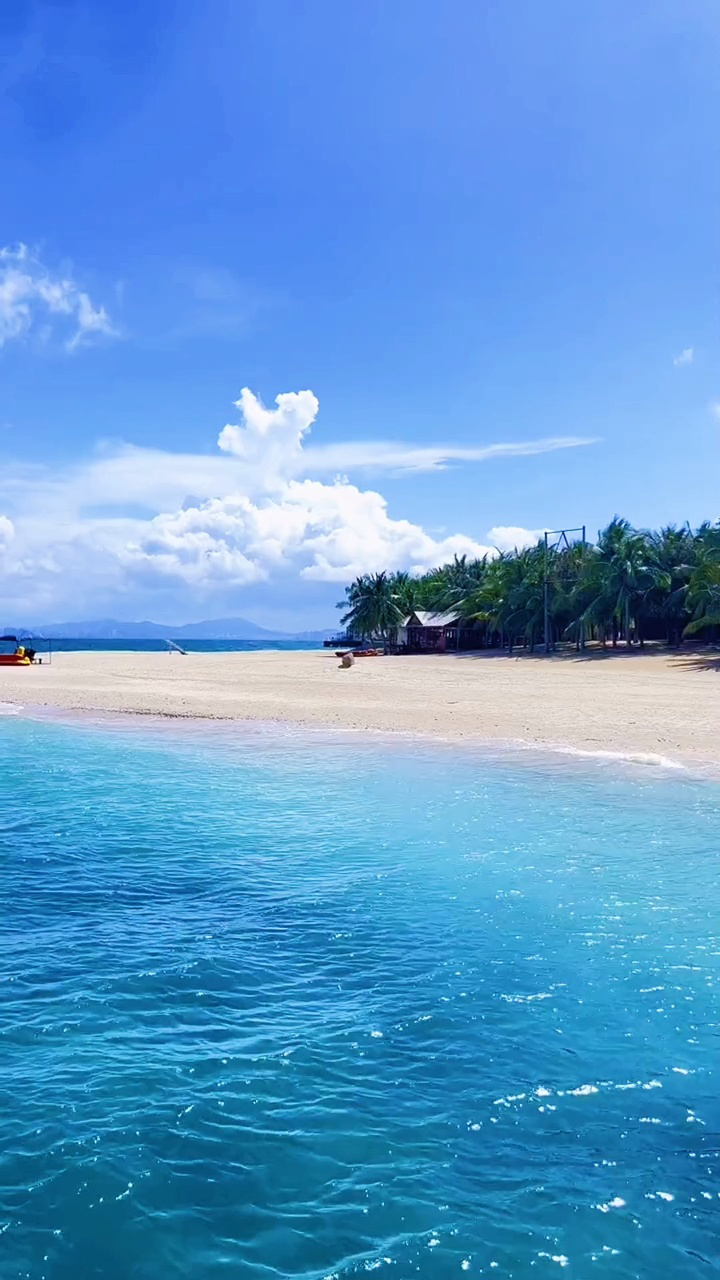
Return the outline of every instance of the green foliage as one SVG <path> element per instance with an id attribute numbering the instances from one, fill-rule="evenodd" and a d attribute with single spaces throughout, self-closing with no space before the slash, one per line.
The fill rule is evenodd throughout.
<path id="1" fill-rule="evenodd" d="M 392 632 L 402 623 L 403 609 L 398 595 L 410 589 L 411 580 L 405 575 L 389 575 L 383 572 L 376 574 L 367 574 L 357 579 L 346 591 L 347 600 L 340 607 L 348 609 L 341 621 L 357 636 L 370 639 L 379 636 L 386 644 Z M 399 585 L 398 576 L 403 580 Z"/>
<path id="2" fill-rule="evenodd" d="M 598 536 L 597 543 L 545 548 L 543 540 L 537 546 L 474 561 L 463 556 L 416 577 L 405 573 L 365 574 L 346 588 L 346 599 L 337 606 L 344 610 L 343 622 L 359 637 L 379 638 L 387 644 L 412 610 L 457 611 L 483 646 L 523 643 L 531 649 L 544 640 L 546 607 L 551 645 L 572 639 L 578 646 L 586 639 L 630 645 L 650 637 L 678 645 L 684 635 L 711 635 L 720 625 L 720 524 L 705 523 L 694 531 L 688 526 L 669 526 L 657 531 L 641 531 L 617 515 Z"/>
<path id="3" fill-rule="evenodd" d="M 684 628 L 684 635 L 696 635 L 710 628 L 720 627 L 720 524 L 713 526 L 707 524 L 702 526 L 697 535 L 698 544 L 695 564 L 690 574 L 687 589 L 687 608 L 690 613 L 690 620 Z"/>

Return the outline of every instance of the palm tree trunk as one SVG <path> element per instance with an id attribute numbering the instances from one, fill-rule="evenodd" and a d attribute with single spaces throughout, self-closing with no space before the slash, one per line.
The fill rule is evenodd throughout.
<path id="1" fill-rule="evenodd" d="M 626 645 L 629 648 L 632 642 L 630 629 L 631 625 L 630 606 L 629 598 L 625 601 L 624 620 L 624 624 Z"/>

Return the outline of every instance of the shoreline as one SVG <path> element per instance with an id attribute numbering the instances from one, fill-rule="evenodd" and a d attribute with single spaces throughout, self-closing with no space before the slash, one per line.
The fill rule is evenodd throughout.
<path id="1" fill-rule="evenodd" d="M 300 746 L 321 751 L 354 747 L 360 752 L 378 747 L 388 752 L 411 753 L 427 760 L 433 748 L 486 763 L 568 774 L 575 772 L 586 778 L 600 773 L 646 781 L 659 780 L 717 785 L 720 781 L 720 761 L 703 763 L 694 758 L 685 762 L 652 753 L 628 753 L 578 748 L 562 743 L 474 737 L 455 739 L 414 731 L 386 731 L 369 728 L 353 729 L 289 721 L 190 716 L 170 713 L 67 710 L 0 702 L 0 722 L 4 718 L 73 729 L 136 734 L 146 742 L 162 743 L 164 733 L 172 743 L 201 749 L 205 746 L 246 749 L 256 744 L 275 749 Z M 191 736 L 192 726 L 200 730 L 199 736 Z M 230 736 L 233 725 L 238 732 Z"/>
<path id="2" fill-rule="evenodd" d="M 574 757 L 651 765 L 665 769 L 720 773 L 720 675 L 717 655 L 653 652 L 552 658 L 490 654 L 385 657 L 359 660 L 351 670 L 340 670 L 336 656 L 329 650 L 260 651 L 178 655 L 130 651 L 72 651 L 54 655 L 52 663 L 24 669 L 0 668 L 0 703 L 27 711 L 151 718 L 168 721 L 261 724 L 303 728 L 518 751 L 536 750 Z"/>

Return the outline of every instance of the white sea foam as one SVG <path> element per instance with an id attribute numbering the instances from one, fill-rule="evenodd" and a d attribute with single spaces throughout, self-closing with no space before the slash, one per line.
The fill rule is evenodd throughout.
<path id="1" fill-rule="evenodd" d="M 2 702 L 0 702 L 0 716 L 12 716 L 19 715 L 24 707 L 13 704 Z"/>
<path id="2" fill-rule="evenodd" d="M 507 745 L 512 749 L 531 753 L 548 752 L 553 754 L 623 764 L 634 764 L 687 772 L 689 767 L 671 757 L 655 752 L 627 752 L 605 748 L 576 747 L 563 742 L 529 742 L 524 739 L 510 739 Z"/>
<path id="3" fill-rule="evenodd" d="M 624 752 L 605 749 L 598 749 L 578 748 L 565 745 L 556 745 L 548 744 L 548 749 L 558 754 L 618 762 L 624 762 L 668 769 L 686 771 L 686 766 L 675 760 L 659 753 L 647 752 Z"/>
<path id="4" fill-rule="evenodd" d="M 549 1089 L 543 1085 L 531 1089 L 529 1093 L 521 1093 L 501 1096 L 493 1100 L 493 1106 L 509 1108 L 513 1103 L 551 1098 L 580 1097 L 591 1096 L 609 1090 L 629 1090 L 640 1089 L 646 1091 L 663 1088 L 662 1082 L 656 1079 L 645 1081 L 635 1081 L 615 1082 L 602 1080 L 597 1083 L 585 1083 L 569 1089 Z M 645 1122 L 657 1122 L 646 1118 Z"/>
<path id="5" fill-rule="evenodd" d="M 620 1197 L 618 1195 L 609 1201 L 595 1205 L 600 1212 L 606 1213 L 613 1209 L 625 1207 L 626 1201 Z"/>
<path id="6" fill-rule="evenodd" d="M 508 1003 L 527 1003 L 544 1000 L 552 998 L 552 993 L 546 992 L 533 993 L 535 994 L 520 995 L 501 994 L 501 999 Z"/>

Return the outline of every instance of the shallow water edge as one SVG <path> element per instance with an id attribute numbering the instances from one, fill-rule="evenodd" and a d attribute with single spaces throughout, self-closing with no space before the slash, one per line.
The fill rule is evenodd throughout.
<path id="1" fill-rule="evenodd" d="M 720 760 L 701 760 L 678 753 L 674 756 L 651 752 L 622 752 L 603 748 L 581 747 L 549 739 L 541 743 L 517 738 L 457 737 L 403 730 L 391 731 L 300 723 L 288 720 L 227 717 L 202 717 L 191 714 L 72 710 L 15 703 L 0 702 L 0 717 L 19 717 L 39 722 L 100 729 L 166 735 L 168 740 L 228 743 L 239 740 L 265 742 L 316 743 L 319 750 L 341 744 L 351 744 L 357 749 L 384 747 L 389 750 L 456 753 L 463 758 L 474 756 L 488 763 L 495 761 L 533 769 L 560 768 L 582 773 L 615 771 L 626 776 L 689 779 L 720 783 Z"/>

